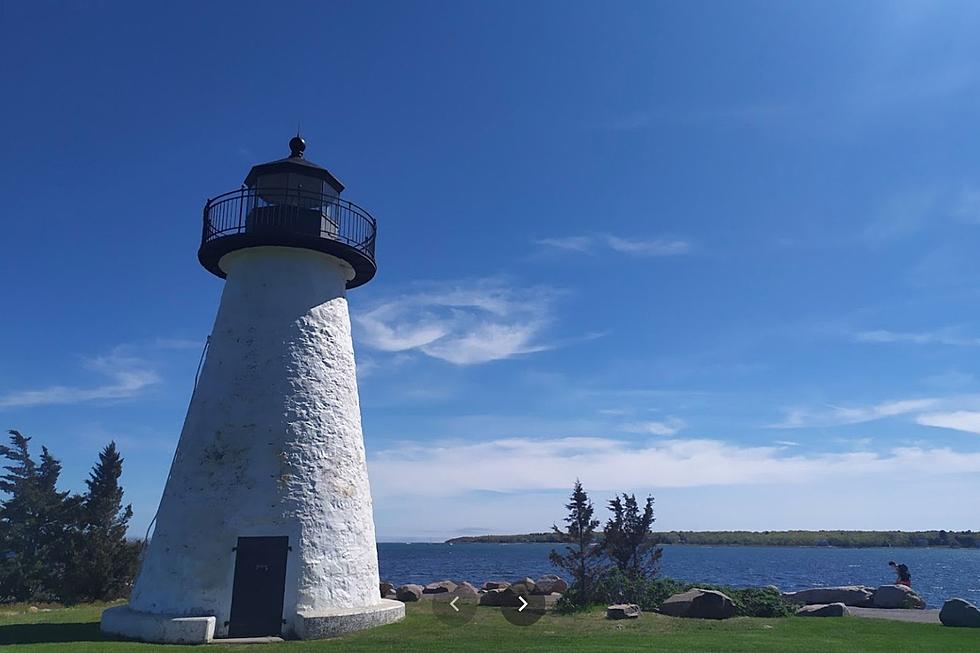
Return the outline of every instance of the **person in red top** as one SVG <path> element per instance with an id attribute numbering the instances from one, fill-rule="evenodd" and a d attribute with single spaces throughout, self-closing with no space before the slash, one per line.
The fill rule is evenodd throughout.
<path id="1" fill-rule="evenodd" d="M 895 584 L 911 587 L 911 575 L 908 566 L 904 564 L 898 564 L 894 561 L 890 561 L 888 564 L 895 572 L 897 577 Z"/>

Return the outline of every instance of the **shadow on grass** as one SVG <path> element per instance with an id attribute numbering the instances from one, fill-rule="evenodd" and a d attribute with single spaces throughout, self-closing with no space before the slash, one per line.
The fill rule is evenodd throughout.
<path id="1" fill-rule="evenodd" d="M 23 644 L 93 641 L 105 641 L 100 632 L 100 625 L 97 621 L 89 623 L 47 623 L 0 625 L 0 645 Z"/>

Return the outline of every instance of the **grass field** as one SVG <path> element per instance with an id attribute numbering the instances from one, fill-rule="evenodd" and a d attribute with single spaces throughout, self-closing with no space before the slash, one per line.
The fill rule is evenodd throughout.
<path id="1" fill-rule="evenodd" d="M 225 645 L 208 647 L 216 651 L 288 652 L 292 653 L 406 651 L 446 652 L 555 651 L 673 651 L 686 653 L 765 652 L 871 653 L 875 652 L 976 653 L 980 650 L 980 630 L 851 618 L 836 619 L 802 618 L 774 619 L 740 618 L 719 622 L 674 619 L 654 614 L 643 614 L 639 620 L 618 623 L 606 620 L 602 611 L 573 616 L 547 615 L 531 627 L 511 626 L 496 609 L 480 608 L 474 620 L 467 625 L 452 627 L 435 618 L 428 603 L 409 604 L 406 621 L 337 640 L 233 646 Z M 5 653 L 84 653 L 105 652 L 110 653 L 188 650 L 188 646 L 166 646 L 102 640 L 97 623 L 104 605 L 89 605 L 41 612 L 26 612 L 24 606 L 0 608 L 0 649 Z"/>

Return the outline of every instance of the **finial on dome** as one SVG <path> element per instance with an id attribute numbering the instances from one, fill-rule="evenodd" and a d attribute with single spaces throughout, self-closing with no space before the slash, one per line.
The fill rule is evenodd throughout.
<path id="1" fill-rule="evenodd" d="M 290 158 L 303 158 L 304 153 L 306 146 L 305 140 L 297 132 L 297 135 L 290 139 L 289 144 L 290 152 L 291 150 Z"/>

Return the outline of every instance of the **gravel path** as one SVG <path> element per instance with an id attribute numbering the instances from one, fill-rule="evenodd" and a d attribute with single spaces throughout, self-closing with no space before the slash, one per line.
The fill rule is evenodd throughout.
<path id="1" fill-rule="evenodd" d="M 918 623 L 932 623 L 939 624 L 939 609 L 933 609 L 922 610 L 914 609 L 881 609 L 869 608 L 849 607 L 848 610 L 850 614 L 857 617 L 866 618 L 882 619 Z"/>

